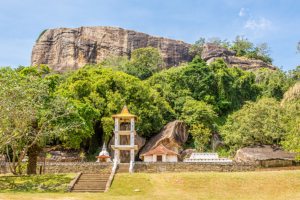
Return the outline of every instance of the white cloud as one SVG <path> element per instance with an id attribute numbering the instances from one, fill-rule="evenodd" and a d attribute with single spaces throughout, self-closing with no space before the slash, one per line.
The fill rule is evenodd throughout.
<path id="1" fill-rule="evenodd" d="M 246 11 L 245 8 L 241 8 L 239 12 L 239 16 L 242 17 L 246 15 Z"/>
<path id="2" fill-rule="evenodd" d="M 245 24 L 244 27 L 244 28 L 252 30 L 266 30 L 270 29 L 272 24 L 270 20 L 267 19 L 262 17 L 263 18 L 256 19 L 258 20 L 252 19 L 248 19 Z"/>

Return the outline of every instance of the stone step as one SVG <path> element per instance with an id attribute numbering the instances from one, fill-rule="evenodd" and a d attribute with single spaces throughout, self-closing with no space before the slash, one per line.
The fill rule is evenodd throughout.
<path id="1" fill-rule="evenodd" d="M 96 185 L 92 186 L 88 185 L 75 185 L 73 189 L 75 190 L 78 189 L 105 189 L 105 185 L 107 184 L 103 184 L 101 185 Z"/>
<path id="2" fill-rule="evenodd" d="M 106 185 L 106 182 L 104 181 L 102 182 L 93 183 L 89 184 L 87 183 L 83 183 L 81 182 L 76 184 L 75 186 L 92 186 L 90 187 L 101 185 Z"/>
<path id="3" fill-rule="evenodd" d="M 78 189 L 76 190 L 71 191 L 74 192 L 104 192 L 105 190 L 104 189 L 102 190 L 103 189 L 99 190 L 98 189 L 96 190 L 90 190 L 82 189 Z"/>
<path id="4" fill-rule="evenodd" d="M 110 175 L 106 173 L 104 174 L 87 174 L 83 173 L 79 178 L 77 182 L 74 186 L 72 190 L 72 192 L 103 192 L 105 191 L 106 185 Z"/>
<path id="5" fill-rule="evenodd" d="M 101 180 L 105 180 L 109 178 L 110 177 L 104 177 L 102 178 L 81 178 L 81 180 L 89 180 L 94 181 Z"/>
<path id="6" fill-rule="evenodd" d="M 108 177 L 109 175 L 110 174 L 107 174 L 103 175 L 81 175 L 81 177 L 95 178 L 100 177 Z"/>

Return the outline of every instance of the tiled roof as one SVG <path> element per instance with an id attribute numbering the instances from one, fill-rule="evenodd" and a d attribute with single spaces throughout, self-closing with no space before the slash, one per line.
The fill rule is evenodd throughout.
<path id="1" fill-rule="evenodd" d="M 173 151 L 168 149 L 162 144 L 161 144 L 156 147 L 157 148 L 152 149 L 145 153 L 140 156 L 158 155 L 162 154 L 171 155 L 178 155 L 177 153 Z"/>

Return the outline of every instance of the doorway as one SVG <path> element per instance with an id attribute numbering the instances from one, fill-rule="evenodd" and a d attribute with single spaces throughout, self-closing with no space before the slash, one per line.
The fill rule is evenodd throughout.
<path id="1" fill-rule="evenodd" d="M 157 155 L 157 162 L 162 162 L 162 155 Z"/>

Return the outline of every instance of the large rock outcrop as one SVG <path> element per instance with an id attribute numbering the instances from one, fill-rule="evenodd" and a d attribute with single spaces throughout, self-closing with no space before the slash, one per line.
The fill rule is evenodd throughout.
<path id="1" fill-rule="evenodd" d="M 187 141 L 188 137 L 187 127 L 185 123 L 181 121 L 177 120 L 170 122 L 166 125 L 164 127 L 159 133 L 151 138 L 141 150 L 139 155 L 141 155 L 155 148 L 159 145 L 162 144 L 167 148 L 174 151 L 178 152 L 179 148 Z"/>
<path id="2" fill-rule="evenodd" d="M 236 154 L 234 158 L 235 162 L 241 162 L 254 164 L 260 166 L 267 167 L 271 167 L 288 166 L 293 165 L 293 161 L 294 161 L 297 155 L 298 154 L 288 152 L 281 149 L 277 147 L 273 147 L 269 145 L 261 145 L 263 146 L 246 147 L 239 149 Z"/>
<path id="3" fill-rule="evenodd" d="M 274 70 L 276 69 L 276 67 L 261 60 L 255 59 L 250 59 L 243 57 L 237 57 L 235 51 L 232 51 L 218 45 L 208 43 L 203 46 L 203 50 L 202 53 L 201 58 L 209 64 L 218 58 L 223 58 L 226 63 L 231 67 L 237 67 L 246 70 L 254 70 L 260 68 L 268 68 Z"/>
<path id="4" fill-rule="evenodd" d="M 54 70 L 61 71 L 79 68 L 89 63 L 95 64 L 100 62 L 110 56 L 127 56 L 129 57 L 132 51 L 139 48 L 151 46 L 159 49 L 162 55 L 164 61 L 167 67 L 179 65 L 182 62 L 186 62 L 190 60 L 189 53 L 190 44 L 185 43 L 181 41 L 159 37 L 151 36 L 147 34 L 125 29 L 112 27 L 82 27 L 78 28 L 65 28 L 51 29 L 47 30 L 41 34 L 33 48 L 31 60 L 31 65 L 45 64 Z"/>

